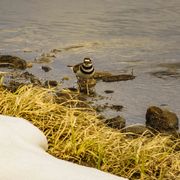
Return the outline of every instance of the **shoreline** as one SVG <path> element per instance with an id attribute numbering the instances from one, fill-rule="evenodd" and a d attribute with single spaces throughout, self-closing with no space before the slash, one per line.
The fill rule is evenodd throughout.
<path id="1" fill-rule="evenodd" d="M 2 73 L 3 80 L 2 80 L 6 88 L 11 91 L 16 91 L 20 87 L 26 85 L 32 84 L 36 86 L 48 88 L 52 88 L 56 89 L 56 92 L 62 95 L 61 91 L 65 88 L 60 88 L 64 81 L 68 81 L 70 77 L 62 77 L 60 82 L 53 80 L 47 80 L 45 81 L 40 78 L 28 72 L 33 67 L 32 63 L 18 57 L 9 55 L 0 55 L 0 67 L 6 70 L 10 69 L 10 72 Z M 114 124 L 115 121 L 116 126 L 121 128 L 126 128 L 126 120 L 121 115 L 119 116 L 124 108 L 122 104 L 114 104 L 106 102 L 106 96 L 98 94 L 94 91 L 88 97 L 83 91 L 81 94 L 77 94 L 77 89 L 73 87 L 69 87 L 64 90 L 69 90 L 73 95 L 77 100 L 81 100 L 85 101 L 91 105 L 100 116 L 104 122 L 110 122 L 110 124 Z M 109 72 L 99 72 L 101 71 L 95 73 L 94 78 L 97 82 L 105 82 L 110 84 L 113 82 L 128 81 L 132 81 L 137 77 L 133 73 L 133 69 L 131 74 L 124 74 L 114 75 Z M 52 70 L 48 64 L 43 65 L 44 62 L 51 61 L 47 59 L 54 57 L 54 55 L 46 55 L 44 54 L 41 59 L 42 63 L 41 67 L 43 72 L 47 73 Z M 144 124 L 138 124 L 140 123 L 131 124 L 130 127 L 132 127 L 132 131 L 137 130 L 137 132 L 142 130 L 142 134 L 146 130 L 145 123 L 146 119 L 144 119 Z M 114 91 L 108 89 L 104 91 L 105 94 L 110 95 L 114 93 Z M 114 115 L 110 117 L 107 114 L 114 111 Z M 104 103 L 99 103 L 101 104 L 95 103 L 99 101 L 104 101 Z M 129 132 L 129 125 L 127 127 Z M 65 100 L 67 98 L 65 94 Z M 131 126 L 135 126 L 135 128 L 133 127 Z M 56 52 L 57 51 L 51 51 Z M 172 66 L 172 64 L 169 65 Z"/>
<path id="2" fill-rule="evenodd" d="M 22 117 L 30 121 L 42 131 L 43 131 L 48 140 L 49 147 L 48 152 L 58 158 L 74 162 L 83 165 L 96 168 L 113 174 L 131 179 L 152 178 L 154 179 L 165 178 L 173 179 L 178 175 L 179 169 L 178 165 L 180 153 L 179 148 L 179 138 L 174 137 L 171 135 L 159 134 L 155 134 L 148 130 L 142 134 L 135 134 L 131 132 L 120 132 L 120 130 L 107 126 L 100 120 L 98 115 L 94 109 L 84 102 L 76 99 L 70 93 L 70 99 L 67 101 L 62 101 L 61 96 L 58 97 L 55 93 L 54 89 L 30 85 L 23 86 L 13 93 L 6 90 L 1 86 L 0 91 L 1 94 L 0 99 L 1 114 Z M 84 103 L 84 107 L 77 107 L 77 103 Z"/>

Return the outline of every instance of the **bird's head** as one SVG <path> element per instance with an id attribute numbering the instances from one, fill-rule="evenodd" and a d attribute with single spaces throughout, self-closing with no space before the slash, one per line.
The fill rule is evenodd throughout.
<path id="1" fill-rule="evenodd" d="M 85 66 L 89 66 L 92 65 L 92 60 L 89 58 L 84 58 L 84 61 L 83 62 Z"/>

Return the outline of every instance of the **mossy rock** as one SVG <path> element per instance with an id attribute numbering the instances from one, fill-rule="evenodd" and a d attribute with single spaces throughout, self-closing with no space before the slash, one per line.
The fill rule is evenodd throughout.
<path id="1" fill-rule="evenodd" d="M 107 119 L 103 122 L 108 125 L 110 127 L 117 129 L 121 129 L 125 127 L 126 121 L 123 117 L 119 116 L 116 116 L 116 117 L 108 119 Z"/>
<path id="2" fill-rule="evenodd" d="M 124 128 L 122 131 L 123 132 L 136 134 L 134 135 L 140 135 L 145 133 L 146 132 L 150 132 L 148 131 L 150 130 L 143 125 L 139 124 L 135 124 Z"/>
<path id="3" fill-rule="evenodd" d="M 7 55 L 1 55 L 0 58 L 0 67 L 8 67 L 18 69 L 22 69 L 22 70 L 27 68 L 27 64 L 25 60 L 15 56 Z"/>
<path id="4" fill-rule="evenodd" d="M 170 112 L 170 111 L 166 109 L 162 109 L 158 107 L 154 106 L 152 106 L 148 108 L 146 114 L 146 126 L 154 129 L 160 132 L 173 132 L 177 130 L 178 130 L 178 118 L 176 114 L 174 112 Z"/>

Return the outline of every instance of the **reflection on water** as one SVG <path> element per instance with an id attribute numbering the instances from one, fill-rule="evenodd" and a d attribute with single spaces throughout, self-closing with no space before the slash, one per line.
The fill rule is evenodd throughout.
<path id="1" fill-rule="evenodd" d="M 134 1 L 130 0 L 76 0 L 78 1 L 70 0 L 12 0 L 0 0 L 0 53 L 17 55 L 32 61 L 43 53 L 48 53 L 55 49 L 57 50 L 56 57 L 50 65 L 54 70 L 45 74 L 40 69 L 40 64 L 36 64 L 30 71 L 46 79 L 54 79 L 59 80 L 59 77 L 66 76 L 71 76 L 72 79 L 66 84 L 71 85 L 75 80 L 70 70 L 65 66 L 68 64 L 74 64 L 80 61 L 83 57 L 90 56 L 95 62 L 96 69 L 109 71 L 114 73 L 129 72 L 133 68 L 137 78 L 133 81 L 110 84 L 106 83 L 99 83 L 97 87 L 97 91 L 102 94 L 107 89 L 112 89 L 116 91 L 111 96 L 110 104 L 117 103 L 127 106 L 123 113 L 129 120 L 130 123 L 139 121 L 143 122 L 144 114 L 147 107 L 151 104 L 161 105 L 166 104 L 180 116 L 180 97 L 179 93 L 180 87 L 180 81 L 179 76 L 173 77 L 168 76 L 161 78 L 152 75 L 152 73 L 169 71 L 178 75 L 180 71 L 179 67 L 180 47 L 180 0 L 174 0 L 170 1 L 164 0 L 138 0 Z"/>

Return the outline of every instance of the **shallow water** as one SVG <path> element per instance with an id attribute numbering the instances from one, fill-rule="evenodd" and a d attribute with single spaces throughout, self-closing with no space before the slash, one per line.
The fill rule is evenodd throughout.
<path id="1" fill-rule="evenodd" d="M 75 64 L 87 56 L 93 58 L 96 69 L 101 71 L 104 70 L 117 74 L 124 73 L 130 73 L 133 68 L 136 79 L 132 81 L 110 83 L 98 82 L 96 89 L 97 93 L 105 96 L 108 98 L 97 102 L 100 103 L 120 104 L 125 107 L 120 114 L 126 118 L 128 124 L 137 123 L 144 123 L 144 117 L 147 107 L 151 105 L 166 106 L 176 112 L 180 119 L 180 17 L 180 0 L 168 0 L 138 0 L 134 1 L 130 0 L 76 0 L 78 1 L 70 0 L 12 0 L 0 0 L 0 54 L 7 54 L 16 55 L 31 61 L 33 61 L 43 53 L 48 53 L 55 49 L 59 50 L 52 59 L 53 60 L 47 64 L 54 69 L 46 74 L 41 69 L 42 64 L 36 63 L 29 71 L 39 76 L 43 79 L 54 79 L 60 81 L 62 77 L 67 76 L 71 78 L 63 86 L 71 86 L 76 85 L 74 76 L 70 70 L 66 66 L 69 64 Z M 114 93 L 108 95 L 103 92 L 106 90 L 114 90 Z M 109 117 L 115 115 L 115 112 L 108 112 Z"/>

